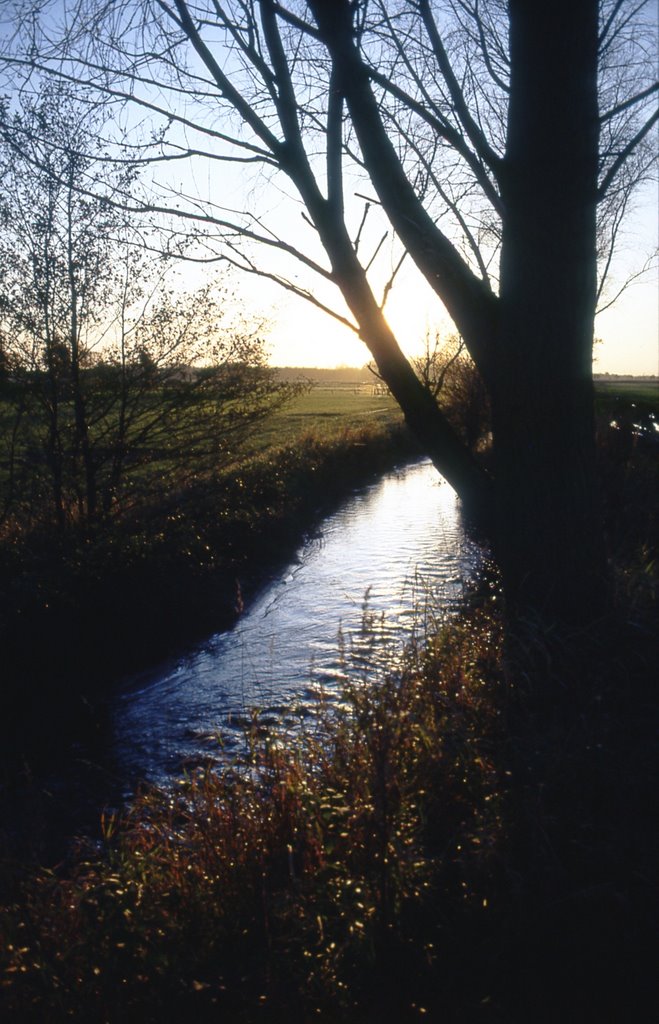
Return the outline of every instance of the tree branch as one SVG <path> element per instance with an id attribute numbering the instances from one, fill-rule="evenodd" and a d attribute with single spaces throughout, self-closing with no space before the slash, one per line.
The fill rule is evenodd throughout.
<path id="1" fill-rule="evenodd" d="M 472 271 L 451 243 L 428 215 L 408 179 L 382 122 L 377 102 L 371 89 L 369 69 L 364 65 L 352 39 L 350 4 L 345 1 L 309 0 L 319 29 L 341 79 L 342 87 L 372 182 L 387 214 L 404 245 L 423 274 L 444 303 L 466 341 L 472 355 L 486 376 L 493 356 L 491 346 L 497 301 L 488 288 Z"/>
<path id="2" fill-rule="evenodd" d="M 330 75 L 327 117 L 327 192 L 328 202 L 335 216 L 342 217 L 344 210 L 342 159 L 343 113 L 343 96 L 339 87 L 336 73 L 334 67 Z"/>
<path id="3" fill-rule="evenodd" d="M 92 89 L 120 101 L 133 103 L 162 117 L 167 120 L 204 135 L 243 149 L 270 160 L 274 159 L 271 149 L 264 150 L 253 144 L 210 128 L 174 112 L 170 108 L 161 106 L 138 96 L 133 92 L 114 88 L 92 80 L 81 79 L 79 75 L 68 73 L 59 68 L 54 68 L 46 63 L 39 63 L 35 59 L 3 58 L 8 65 L 36 70 L 58 80 L 68 82 L 74 85 Z M 108 69 L 90 62 L 78 60 L 77 64 L 90 70 L 107 71 Z M 127 72 L 121 73 L 132 81 L 140 81 L 139 77 Z"/>
<path id="4" fill-rule="evenodd" d="M 231 83 L 220 67 L 198 32 L 188 8 L 187 0 L 173 0 L 178 15 L 178 19 L 166 3 L 161 0 L 155 0 L 162 9 L 183 31 L 201 60 L 211 75 L 221 93 L 231 104 L 243 120 L 261 140 L 275 157 L 280 157 L 282 145 L 236 88 Z"/>
<path id="5" fill-rule="evenodd" d="M 502 214 L 502 205 L 500 196 L 477 156 L 469 149 L 464 139 L 454 127 L 444 120 L 436 116 L 426 107 L 421 104 L 376 69 L 370 67 L 369 72 L 370 78 L 386 91 L 406 105 L 427 123 L 440 137 L 445 139 L 467 163 L 491 204 L 497 213 Z"/>
<path id="6" fill-rule="evenodd" d="M 492 148 L 470 113 L 461 88 L 456 78 L 445 50 L 430 8 L 429 0 L 419 0 L 419 8 L 423 22 L 426 28 L 437 63 L 446 83 L 454 105 L 456 113 L 469 139 L 480 159 L 496 174 L 501 165 L 501 159 Z"/>
<path id="7" fill-rule="evenodd" d="M 644 90 L 640 93 L 617 105 L 605 113 L 601 115 L 599 119 L 601 124 L 606 122 L 625 110 L 638 103 L 641 102 L 659 90 L 659 82 L 655 82 L 653 85 Z"/>
<path id="8" fill-rule="evenodd" d="M 605 195 L 609 187 L 616 175 L 626 162 L 630 155 L 643 139 L 650 131 L 653 126 L 659 119 L 659 110 L 657 110 L 639 130 L 636 134 L 620 152 L 603 179 L 597 191 L 597 200 L 600 201 Z"/>

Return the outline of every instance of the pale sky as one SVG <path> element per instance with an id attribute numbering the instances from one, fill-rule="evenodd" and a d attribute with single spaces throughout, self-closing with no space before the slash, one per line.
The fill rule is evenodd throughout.
<path id="1" fill-rule="evenodd" d="M 249 280 L 242 289 L 246 304 L 254 300 L 267 312 L 272 325 L 269 336 L 272 365 L 335 367 L 342 365 L 361 366 L 371 358 L 366 346 L 351 332 L 308 304 L 281 291 L 276 285 Z M 659 375 L 659 280 L 656 264 L 639 280 L 632 282 L 611 308 L 596 317 L 595 334 L 601 340 L 594 350 L 594 369 L 596 373 Z M 443 336 L 452 333 L 455 329 L 437 299 L 423 283 L 410 284 L 394 292 L 387 310 L 388 319 L 406 353 L 415 354 L 421 351 L 426 330 L 438 328 Z M 652 234 L 650 230 L 646 235 L 645 244 L 627 255 L 624 262 L 630 273 L 644 264 L 645 255 L 651 250 Z M 625 279 L 621 273 L 617 279 L 617 287 L 610 290 L 613 295 Z"/>
<path id="2" fill-rule="evenodd" d="M 594 334 L 600 341 L 594 348 L 594 369 L 596 373 L 659 375 L 659 275 L 657 267 L 658 229 L 659 221 L 657 192 L 653 182 L 645 188 L 628 219 L 602 303 L 613 298 L 628 278 L 637 273 L 654 256 L 654 262 L 643 275 L 630 283 L 611 307 L 596 317 Z M 289 294 L 273 283 L 248 277 L 241 287 L 246 307 L 254 302 L 266 313 L 272 325 L 269 337 L 272 365 L 335 367 L 342 365 L 361 366 L 370 360 L 370 353 L 356 335 L 308 303 Z M 436 296 L 411 265 L 400 274 L 386 308 L 387 317 L 407 355 L 418 354 L 422 349 L 426 331 L 438 329 L 443 337 L 456 331 Z M 344 311 L 337 291 L 310 277 L 306 284 L 330 302 L 335 294 L 334 305 Z"/>
<path id="3" fill-rule="evenodd" d="M 594 360 L 595 372 L 646 374 L 659 375 L 659 272 L 657 264 L 657 251 L 659 247 L 659 206 L 656 182 L 647 186 L 627 222 L 618 259 L 618 271 L 608 293 L 613 298 L 627 277 L 641 269 L 647 258 L 654 254 L 654 263 L 641 278 L 632 282 L 611 308 L 596 317 L 595 334 L 602 342 L 595 347 Z"/>
<path id="4" fill-rule="evenodd" d="M 202 160 L 183 166 L 179 163 L 164 173 L 165 202 L 211 209 L 223 217 L 225 208 L 257 212 L 274 231 L 325 265 L 327 257 L 320 252 L 314 232 L 304 224 L 300 207 L 291 201 L 283 175 L 268 179 L 236 164 L 213 164 Z M 327 315 L 270 282 L 247 274 L 238 285 L 244 313 L 270 320 L 269 345 L 273 365 L 315 366 L 364 365 L 371 355 L 357 336 Z M 655 256 L 655 266 L 625 290 L 613 307 L 600 314 L 595 323 L 595 336 L 603 340 L 595 347 L 594 371 L 627 374 L 659 374 L 659 283 Z M 447 335 L 455 331 L 440 302 L 410 264 L 398 277 L 385 312 L 403 350 L 410 356 L 421 351 L 427 330 Z M 658 201 L 656 185 L 651 185 L 638 197 L 633 214 L 629 217 L 608 290 L 609 298 L 658 251 Z M 345 312 L 337 290 L 279 254 L 269 256 L 270 268 L 298 279 L 300 283 L 340 311 Z M 361 217 L 364 201 L 353 196 L 372 192 L 367 181 L 346 176 L 346 197 L 351 196 L 350 218 L 353 235 Z M 375 251 L 385 225 L 374 212 L 365 229 L 360 259 Z M 377 287 L 381 288 L 395 255 L 381 251 L 372 272 L 379 277 Z M 195 287 L 205 275 L 205 270 L 189 265 L 184 275 L 190 287 Z M 194 146 L 199 139 L 182 130 L 180 142 Z"/>
<path id="5" fill-rule="evenodd" d="M 261 287 L 262 296 L 271 295 L 270 303 L 266 303 L 272 322 L 270 336 L 271 362 L 275 365 L 332 367 L 341 365 L 360 366 L 369 361 L 370 355 L 366 347 L 354 334 L 299 299 L 279 296 L 275 286 Z M 659 320 L 658 315 L 659 291 L 656 268 L 648 273 L 645 282 L 633 282 L 612 308 L 596 318 L 595 335 L 602 340 L 594 350 L 594 369 L 596 373 L 659 375 Z M 438 328 L 443 336 L 455 330 L 447 316 L 438 315 L 439 304 L 429 295 L 426 303 L 406 302 L 401 295 L 400 302 L 392 303 L 388 318 L 407 354 L 418 353 L 422 347 L 426 328 Z"/>

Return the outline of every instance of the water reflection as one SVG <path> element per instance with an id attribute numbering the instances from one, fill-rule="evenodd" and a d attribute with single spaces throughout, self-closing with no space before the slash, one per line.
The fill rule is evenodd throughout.
<path id="1" fill-rule="evenodd" d="M 135 679 L 114 703 L 113 758 L 125 776 L 162 782 L 185 763 L 218 751 L 217 736 L 221 734 L 225 748 L 242 740 L 240 724 L 249 708 L 258 707 L 265 716 L 307 714 L 319 689 L 331 689 L 344 674 L 340 637 L 359 651 L 359 643 L 370 643 L 361 631 L 365 614 L 376 618 L 379 636 L 387 643 L 400 646 L 410 630 L 416 606 L 430 595 L 436 608 L 449 609 L 459 600 L 465 580 L 476 570 L 479 549 L 464 535 L 457 496 L 426 460 L 395 472 L 351 498 L 340 510 L 321 524 L 320 534 L 305 544 L 280 579 L 266 589 L 231 631 L 216 635 L 181 659 Z"/>

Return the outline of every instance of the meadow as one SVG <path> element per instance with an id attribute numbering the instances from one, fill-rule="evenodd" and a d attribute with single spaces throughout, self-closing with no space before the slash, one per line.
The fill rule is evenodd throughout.
<path id="1" fill-rule="evenodd" d="M 387 427 L 402 422 L 402 413 L 390 394 L 374 394 L 372 388 L 367 385 L 345 386 L 317 385 L 312 389 L 299 395 L 283 408 L 276 411 L 270 419 L 261 425 L 255 441 L 259 449 L 285 444 L 309 436 L 327 439 L 349 430 L 382 426 Z"/>

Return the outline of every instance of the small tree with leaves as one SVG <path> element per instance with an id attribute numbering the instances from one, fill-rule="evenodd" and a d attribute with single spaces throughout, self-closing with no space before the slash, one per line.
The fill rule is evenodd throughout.
<path id="1" fill-rule="evenodd" d="M 4 446 L 3 519 L 24 523 L 50 516 L 61 531 L 74 523 L 87 525 L 151 498 L 226 464 L 251 426 L 287 397 L 292 388 L 275 381 L 266 364 L 263 324 L 249 324 L 229 310 L 236 305 L 227 286 L 209 283 L 192 294 L 176 283 L 173 262 L 145 249 L 144 234 L 124 209 L 136 179 L 135 165 L 110 159 L 101 141 L 108 110 L 87 105 L 61 85 L 47 84 L 35 98 L 25 98 L 11 117 L 5 110 L 0 136 L 4 193 L 0 251 L 3 260 L 0 329 L 5 377 L 2 413 Z M 157 250 L 158 237 L 151 233 L 151 248 Z"/>

